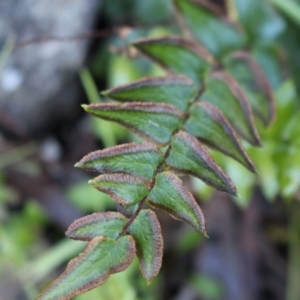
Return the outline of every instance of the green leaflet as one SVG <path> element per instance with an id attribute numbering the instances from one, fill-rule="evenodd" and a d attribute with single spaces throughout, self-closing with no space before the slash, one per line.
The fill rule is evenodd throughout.
<path id="1" fill-rule="evenodd" d="M 254 145 L 260 145 L 261 142 L 253 120 L 252 109 L 243 91 L 235 79 L 228 74 L 222 71 L 218 71 L 213 73 L 206 81 L 205 86 L 206 88 L 200 99 L 209 102 L 220 109 L 235 129 L 238 132 L 249 142 Z"/>
<path id="2" fill-rule="evenodd" d="M 89 113 L 97 117 L 107 120 L 116 122 L 133 131 L 144 138 L 161 145 L 168 143 L 174 130 L 178 129 L 181 125 L 181 112 L 173 106 L 165 104 L 133 102 L 124 104 L 112 103 L 103 103 L 87 105 L 83 105 L 84 109 Z"/>
<path id="3" fill-rule="evenodd" d="M 211 55 L 200 45 L 190 40 L 186 40 L 180 37 L 165 37 L 161 38 L 157 38 L 141 39 L 133 44 L 136 48 L 163 67 L 176 73 L 183 74 L 192 79 L 195 83 L 199 84 L 202 77 L 210 68 L 210 64 L 214 61 Z"/>
<path id="4" fill-rule="evenodd" d="M 275 91 L 281 87 L 286 78 L 284 74 L 284 69 L 282 65 L 282 61 L 277 59 L 280 55 L 280 48 L 275 45 L 271 44 L 260 44 L 253 48 L 251 52 L 252 57 L 256 63 L 261 69 L 267 78 L 271 88 Z"/>
<path id="5" fill-rule="evenodd" d="M 94 179 L 88 182 L 93 185 L 98 190 L 107 194 L 115 201 L 122 204 L 133 204 L 138 202 L 144 198 L 148 194 L 149 186 L 145 181 L 139 178 L 130 175 L 122 174 L 106 174 L 98 176 Z"/>
<path id="6" fill-rule="evenodd" d="M 155 184 L 148 197 L 148 203 L 152 206 L 164 210 L 170 214 L 173 218 L 186 222 L 192 226 L 201 233 L 206 234 L 206 227 L 204 217 L 202 211 L 190 192 L 184 187 L 181 180 L 177 176 L 170 172 L 163 172 L 156 176 Z"/>
<path id="7" fill-rule="evenodd" d="M 239 20 L 243 26 L 245 31 L 249 38 L 252 44 L 262 41 L 266 43 L 276 39 L 282 32 L 285 28 L 285 24 L 283 18 L 278 15 L 274 10 L 271 5 L 269 5 L 267 1 L 255 0 L 235 0 L 235 5 Z"/>
<path id="8" fill-rule="evenodd" d="M 181 15 L 180 16 L 183 20 L 185 24 L 195 37 L 212 53 L 216 56 L 219 57 L 230 51 L 240 48 L 245 44 L 245 38 L 236 28 L 227 22 L 223 22 L 219 19 L 221 14 L 218 9 L 212 5 L 210 1 L 202 1 L 207 7 L 199 2 L 191 0 L 173 0 L 174 3 Z"/>
<path id="9" fill-rule="evenodd" d="M 78 163 L 74 166 L 86 169 L 86 170 L 95 171 L 102 173 L 123 173 L 147 179 L 151 179 L 154 175 L 157 167 L 164 157 L 155 145 L 147 143 L 130 143 L 128 144 L 123 144 L 118 146 L 107 148 L 103 150 L 93 152 L 87 155 Z"/>
<path id="10" fill-rule="evenodd" d="M 157 275 L 161 267 L 162 262 L 163 250 L 163 240 L 160 225 L 156 216 L 154 212 L 148 209 L 149 210 L 141 210 L 137 217 L 134 221 L 130 226 L 128 230 L 130 234 L 134 238 L 136 246 L 136 253 L 138 257 L 141 271 L 145 279 L 146 279 L 149 284 L 153 278 Z"/>
<path id="11" fill-rule="evenodd" d="M 96 237 L 90 242 L 84 252 L 74 259 L 69 262 L 65 272 L 50 285 L 42 294 L 38 296 L 37 300 L 54 300 L 52 299 L 67 300 L 77 295 L 92 289 L 101 284 L 107 281 L 110 275 L 125 270 L 131 263 L 135 254 L 135 242 L 131 236 L 124 236 L 115 241 L 111 239 L 106 239 L 102 237 Z"/>
<path id="12" fill-rule="evenodd" d="M 101 236 L 107 237 L 112 239 L 116 239 L 122 230 L 126 223 L 127 219 L 121 214 L 117 212 L 103 212 L 99 213 L 94 213 L 81 218 L 74 221 L 69 227 L 66 232 L 66 236 L 72 239 L 76 240 L 89 241 L 96 237 Z"/>
<path id="13" fill-rule="evenodd" d="M 174 136 L 171 141 L 171 150 L 166 162 L 167 166 L 173 170 L 188 174 L 199 178 L 209 185 L 219 190 L 227 192 L 236 196 L 236 189 L 230 178 L 225 173 L 215 162 L 209 153 L 196 138 L 185 132 L 181 131 Z"/>
<path id="14" fill-rule="evenodd" d="M 274 120 L 276 111 L 275 104 L 275 98 L 271 87 L 265 75 L 259 66 L 249 53 L 243 51 L 239 51 L 234 53 L 224 61 L 228 72 L 232 74 L 240 84 L 253 108 L 254 114 L 258 116 L 262 120 L 265 125 L 269 125 Z"/>
<path id="15" fill-rule="evenodd" d="M 70 262 L 65 272 L 40 295 L 38 299 L 60 300 L 69 299 L 106 282 L 111 274 L 125 270 L 131 263 L 136 252 L 140 265 L 141 272 L 149 284 L 158 273 L 162 265 L 163 241 L 160 225 L 154 211 L 142 209 L 146 201 L 152 207 L 164 210 L 176 219 L 186 222 L 206 236 L 206 224 L 201 209 L 194 198 L 176 174 L 186 174 L 197 177 L 217 189 L 236 195 L 236 188 L 231 180 L 215 162 L 202 143 L 212 147 L 235 159 L 255 173 L 255 167 L 238 139 L 236 132 L 255 146 L 261 143 L 253 121 L 252 110 L 266 124 L 270 124 L 275 114 L 275 103 L 271 88 L 260 67 L 265 71 L 272 84 L 281 82 L 280 65 L 276 63 L 277 49 L 271 42 L 282 32 L 283 24 L 268 5 L 258 0 L 226 0 L 226 13 L 210 0 L 172 0 L 177 12 L 177 16 L 187 37 L 166 37 L 142 39 L 132 44 L 136 49 L 162 67 L 168 75 L 163 77 L 146 78 L 124 85 L 112 88 L 101 93 L 106 97 L 123 103 L 101 103 L 82 106 L 87 112 L 102 119 L 118 123 L 149 141 L 148 143 L 130 143 L 93 152 L 81 159 L 75 166 L 102 174 L 89 182 L 97 189 L 109 195 L 116 203 L 117 212 L 96 213 L 77 220 L 71 224 L 66 233 L 69 238 L 90 242 L 85 251 Z M 295 137 L 295 143 L 299 141 L 298 116 L 291 118 L 282 134 L 282 127 L 266 133 L 271 137 L 280 136 L 286 141 L 286 137 Z M 265 192 L 275 196 L 278 186 L 270 159 L 265 159 L 268 164 L 261 176 L 269 185 Z M 288 195 L 297 189 L 297 183 L 294 179 L 299 169 L 295 168 L 288 174 L 283 173 L 278 180 L 285 187 L 284 194 Z M 131 40 L 134 34 L 122 29 L 119 33 L 127 41 Z M 282 160 L 281 166 L 287 164 L 281 157 L 284 149 L 279 149 L 272 158 Z M 120 51 L 127 49 L 129 55 L 136 53 L 121 43 Z M 259 64 L 248 53 L 250 48 Z M 291 158 L 287 163 L 293 164 Z"/>
<path id="16" fill-rule="evenodd" d="M 214 148 L 235 159 L 252 171 L 255 172 L 255 167 L 240 143 L 235 132 L 220 110 L 215 107 L 211 104 L 207 102 L 201 102 L 193 105 L 190 110 L 191 111 L 190 116 L 184 126 L 185 130 L 192 135 Z"/>
<path id="17" fill-rule="evenodd" d="M 189 102 L 195 97 L 197 90 L 190 79 L 184 76 L 169 76 L 165 77 L 147 78 L 130 83 L 126 85 L 115 87 L 109 90 L 102 93 L 103 95 L 118 101 L 131 101 L 152 102 L 156 102 L 170 104 L 178 108 L 179 110 L 184 111 L 186 110 Z"/>

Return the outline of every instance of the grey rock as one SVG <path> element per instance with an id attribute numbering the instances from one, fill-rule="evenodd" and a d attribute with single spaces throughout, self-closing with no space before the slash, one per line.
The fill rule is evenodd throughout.
<path id="1" fill-rule="evenodd" d="M 32 134 L 38 133 L 52 124 L 67 118 L 79 108 L 78 99 L 81 90 L 78 78 L 78 73 L 85 60 L 89 40 L 82 39 L 73 41 L 49 41 L 31 44 L 12 51 L 0 72 L 0 109 L 12 117 L 24 128 Z M 96 17 L 99 0 L 43 0 L 0 0 L 0 52 L 8 39 L 13 37 L 17 43 L 36 38 L 48 36 L 56 36 L 63 37 L 77 35 L 91 30 Z"/>

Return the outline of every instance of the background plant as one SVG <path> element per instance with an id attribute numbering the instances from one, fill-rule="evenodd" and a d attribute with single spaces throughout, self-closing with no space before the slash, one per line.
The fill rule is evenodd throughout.
<path id="1" fill-rule="evenodd" d="M 249 169 L 255 171 L 254 166 L 237 137 L 237 133 L 252 145 L 260 145 L 261 141 L 253 121 L 252 109 L 264 125 L 271 124 L 275 114 L 275 106 L 272 88 L 260 67 L 248 51 L 259 37 L 251 28 L 252 24 L 243 14 L 246 10 L 240 3 L 231 6 L 231 20 L 209 2 L 179 0 L 174 2 L 181 23 L 190 38 L 170 37 L 143 39 L 133 43 L 134 47 L 172 73 L 186 75 L 187 77 L 170 75 L 166 77 L 148 78 L 103 92 L 102 95 L 125 103 L 102 103 L 83 106 L 86 111 L 105 120 L 114 121 L 135 132 L 150 142 L 126 144 L 94 152 L 83 158 L 76 166 L 104 174 L 89 182 L 99 190 L 110 195 L 116 201 L 118 212 L 97 213 L 77 220 L 69 228 L 66 233 L 68 237 L 90 242 L 83 254 L 71 261 L 66 270 L 46 291 L 41 294 L 40 299 L 62 298 L 67 299 L 105 282 L 111 274 L 122 271 L 131 264 L 134 254 L 137 254 L 143 275 L 149 283 L 157 274 L 161 266 L 162 258 L 162 238 L 159 222 L 151 209 L 143 209 L 144 204 L 167 211 L 172 217 L 186 222 L 206 236 L 206 226 L 202 212 L 192 195 L 184 186 L 176 174 L 187 174 L 198 177 L 208 184 L 220 190 L 236 195 L 236 188 L 230 179 L 214 161 L 207 150 L 202 146 L 202 142 L 237 160 Z M 262 38 L 271 40 L 283 26 L 274 16 L 268 5 L 263 4 L 261 11 L 272 19 L 276 30 L 271 33 L 267 32 Z M 242 24 L 234 23 L 235 13 L 240 13 Z M 215 16 L 224 17 L 224 22 Z M 210 29 L 214 29 L 214 35 L 211 34 Z M 261 18 L 261 27 L 265 24 Z M 201 29 L 205 23 L 205 30 Z"/>
<path id="2" fill-rule="evenodd" d="M 287 289 L 287 299 L 299 299 L 298 282 L 298 244 L 297 193 L 299 187 L 297 183 L 297 135 L 287 136 L 285 132 L 297 132 L 297 126 L 293 126 L 291 121 L 298 111 L 298 94 L 294 82 L 298 82 L 297 69 L 297 59 L 299 51 L 299 28 L 286 13 L 283 18 L 275 14 L 275 18 L 284 24 L 281 31 L 271 39 L 257 39 L 251 51 L 270 81 L 277 101 L 277 116 L 274 124 L 267 131 L 258 126 L 264 147 L 254 148 L 244 145 L 259 172 L 254 176 L 238 164 L 215 151 L 210 151 L 236 185 L 240 197 L 234 197 L 228 202 L 225 194 L 213 193 L 213 189 L 194 178 L 185 184 L 191 189 L 204 210 L 208 223 L 208 233 L 211 239 L 205 239 L 191 228 L 157 211 L 165 240 L 164 266 L 158 277 L 149 287 L 138 273 L 138 263 L 136 259 L 127 271 L 113 275 L 106 284 L 76 297 L 76 299 L 106 298 L 111 299 L 175 299 L 183 295 L 211 299 L 240 299 L 247 295 L 252 299 L 265 299 L 266 295 L 273 299 L 284 299 L 284 289 Z M 22 299 L 31 299 L 57 275 L 66 261 L 82 250 L 86 243 L 64 239 L 62 232 L 72 220 L 61 226 L 60 217 L 67 221 L 73 206 L 85 214 L 95 211 L 113 210 L 114 206 L 109 198 L 85 183 L 89 173 L 77 170 L 71 166 L 83 154 L 103 146 L 109 147 L 121 142 L 137 141 L 136 137 L 116 124 L 90 117 L 94 136 L 87 129 L 84 136 L 79 129 L 88 125 L 81 116 L 65 136 L 64 127 L 51 135 L 56 139 L 59 135 L 59 142 L 64 152 L 58 163 L 44 164 L 39 155 L 44 140 L 37 140 L 23 149 L 20 142 L 1 137 L 1 203 L 0 207 L 1 219 L 0 291 L 8 300 L 10 295 L 4 292 L 12 286 L 11 279 L 18 279 L 18 283 L 13 290 L 15 295 L 23 289 Z M 163 76 L 162 70 L 139 55 L 130 60 L 122 49 L 141 36 L 158 36 L 178 33 L 173 23 L 174 18 L 161 20 L 161 16 L 170 16 L 170 2 L 159 1 L 160 8 L 149 14 L 141 14 L 147 1 L 137 1 L 130 6 L 135 1 L 125 1 L 128 9 L 125 16 L 118 8 L 120 3 L 116 2 L 111 6 L 107 0 L 106 10 L 100 8 L 110 29 L 115 24 L 131 24 L 127 16 L 132 16 L 135 25 L 124 40 L 124 35 L 100 41 L 89 67 L 98 87 L 103 91 L 103 80 L 107 80 L 108 86 L 126 83 L 146 75 Z M 49 203 L 56 203 L 56 219 L 51 213 L 51 207 L 45 207 L 42 194 L 31 193 L 38 190 L 47 190 L 47 186 L 41 183 L 41 179 L 46 180 L 71 202 L 71 209 L 64 210 L 65 199 L 55 200 L 56 195 L 48 199 Z M 265 15 L 263 27 L 256 17 L 261 14 L 260 7 L 255 6 L 258 11 L 248 10 L 256 31 L 266 32 L 268 22 L 275 19 Z M 81 74 L 90 97 L 98 101 L 98 94 L 86 68 Z M 30 187 L 36 187 L 24 195 L 23 189 L 18 182 L 20 178 Z M 251 254 L 240 244 L 241 240 L 251 240 Z M 27 174 L 20 177 L 11 171 L 11 166 Z M 113 44 L 118 48 L 117 53 L 108 53 L 107 48 Z M 251 261 L 251 268 L 244 263 L 256 254 L 259 261 Z M 219 275 L 211 272 L 214 265 L 210 262 L 218 262 Z M 237 220 L 247 221 L 252 216 L 250 227 L 246 227 Z M 230 267 L 223 264 L 234 252 Z M 146 11 L 150 11 L 157 1 L 150 1 Z M 294 78 L 287 71 L 289 65 L 295 70 Z M 17 150 L 10 159 L 5 159 L 13 148 Z M 235 295 L 230 292 L 233 284 L 239 289 Z M 64 176 L 57 177 L 59 165 L 63 171 Z M 230 228 L 234 228 L 239 236 L 232 236 Z M 257 228 L 257 233 L 251 236 L 250 228 Z M 288 194 L 282 192 L 285 187 L 291 187 Z M 289 267 L 288 278 L 284 266 L 285 262 Z M 216 240 L 216 228 L 222 242 Z M 236 209 L 232 201 L 244 208 Z M 70 144 L 70 137 L 75 136 L 74 144 Z M 243 252 L 242 266 L 238 264 Z M 235 273 L 237 266 L 243 273 Z M 228 226 L 223 221 L 230 217 Z M 274 128 L 278 129 L 275 134 L 270 134 Z M 252 283 L 255 278 L 259 286 Z M 269 26 L 272 33 L 274 27 Z M 265 49 L 266 43 L 270 49 Z M 244 274 L 247 280 L 243 282 Z"/>

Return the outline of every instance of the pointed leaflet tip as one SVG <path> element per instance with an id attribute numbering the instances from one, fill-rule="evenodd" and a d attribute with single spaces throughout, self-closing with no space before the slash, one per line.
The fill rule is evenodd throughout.
<path id="1" fill-rule="evenodd" d="M 170 172 L 165 172 L 157 174 L 155 181 L 155 184 L 149 195 L 148 199 L 148 203 L 152 206 L 163 210 L 167 212 L 174 218 L 178 220 L 184 221 L 192 226 L 199 232 L 203 234 L 206 229 L 206 225 L 204 217 L 202 212 L 198 204 L 191 193 L 188 189 L 184 187 L 182 182 L 177 176 Z"/>
<path id="2" fill-rule="evenodd" d="M 83 168 L 84 166 L 85 165 L 81 162 L 77 162 L 74 166 L 74 167 L 79 168 Z"/>
<path id="3" fill-rule="evenodd" d="M 219 108 L 237 132 L 250 143 L 255 146 L 260 145 L 261 141 L 258 132 L 254 123 L 252 108 L 249 101 L 244 92 L 236 80 L 230 75 L 224 71 L 215 71 L 207 78 L 205 86 L 206 88 L 205 92 L 202 94 L 201 99 L 210 103 Z"/>
<path id="4" fill-rule="evenodd" d="M 100 94 L 101 95 L 106 97 L 109 93 L 109 90 L 105 90 L 107 91 L 101 91 Z"/>
<path id="5" fill-rule="evenodd" d="M 177 108 L 172 105 L 160 103 L 146 102 L 147 103 L 139 102 L 127 102 L 123 104 L 115 103 L 100 103 L 88 105 L 85 109 L 87 112 L 99 118 L 109 121 L 115 122 L 134 132 L 144 138 L 156 144 L 163 145 L 168 143 L 174 131 L 180 127 L 182 122 L 182 113 Z"/>
<path id="6" fill-rule="evenodd" d="M 209 146 L 220 151 L 229 156 L 237 160 L 253 172 L 255 169 L 254 165 L 239 140 L 235 131 L 221 111 L 213 105 L 204 101 L 193 105 L 190 110 L 190 115 L 184 126 L 186 131 L 200 140 Z"/>
<path id="7" fill-rule="evenodd" d="M 140 268 L 144 278 L 147 280 L 147 284 L 150 284 L 152 280 L 158 273 L 161 267 L 162 262 L 163 250 L 163 240 L 160 225 L 157 218 L 155 213 L 152 210 L 149 209 L 145 210 L 141 210 L 137 217 L 130 226 L 128 230 L 134 239 L 136 244 L 136 252 L 139 260 Z"/>
<path id="8" fill-rule="evenodd" d="M 170 169 L 194 176 L 199 178 L 207 184 L 221 191 L 227 192 L 233 195 L 236 195 L 236 188 L 234 184 L 224 171 L 217 165 L 206 148 L 193 136 L 185 132 L 181 131 L 174 135 L 171 141 L 171 150 L 169 155 L 166 160 L 166 164 Z"/>
<path id="9" fill-rule="evenodd" d="M 260 66 L 251 55 L 251 54 L 246 51 L 238 51 L 231 54 L 225 62 L 226 68 L 232 74 L 240 84 L 247 95 L 250 101 L 253 108 L 254 113 L 264 124 L 266 126 L 270 125 L 274 120 L 276 112 L 276 103 L 274 94 L 271 86 L 266 76 Z M 248 74 L 247 79 L 240 75 L 241 70 Z"/>
<path id="10" fill-rule="evenodd" d="M 92 179 L 88 181 L 88 184 L 94 185 L 95 183 L 95 179 Z"/>

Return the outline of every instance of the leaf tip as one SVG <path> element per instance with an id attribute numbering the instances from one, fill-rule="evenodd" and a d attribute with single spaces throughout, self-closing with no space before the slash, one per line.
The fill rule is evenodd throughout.
<path id="1" fill-rule="evenodd" d="M 207 235 L 207 231 L 204 231 L 203 234 L 205 238 L 209 238 L 208 233 Z"/>
<path id="2" fill-rule="evenodd" d="M 231 191 L 231 194 L 234 196 L 238 196 L 238 193 L 236 187 L 234 186 Z"/>
<path id="3" fill-rule="evenodd" d="M 96 184 L 96 180 L 94 179 L 90 179 L 88 182 L 88 184 L 95 185 Z"/>
<path id="4" fill-rule="evenodd" d="M 253 172 L 251 173 L 258 174 L 259 174 L 259 173 L 256 167 L 254 166 L 256 165 L 253 165 L 251 171 Z"/>
<path id="5" fill-rule="evenodd" d="M 81 106 L 87 113 L 88 111 L 89 105 L 83 104 Z"/>
<path id="6" fill-rule="evenodd" d="M 146 283 L 148 287 L 152 282 L 151 280 L 147 280 Z"/>
<path id="7" fill-rule="evenodd" d="M 101 94 L 99 95 L 107 97 L 109 94 L 109 92 L 107 91 L 103 91 L 99 93 Z"/>
<path id="8" fill-rule="evenodd" d="M 83 163 L 81 162 L 77 162 L 74 166 L 74 167 L 79 168 L 83 168 Z"/>

